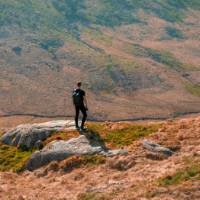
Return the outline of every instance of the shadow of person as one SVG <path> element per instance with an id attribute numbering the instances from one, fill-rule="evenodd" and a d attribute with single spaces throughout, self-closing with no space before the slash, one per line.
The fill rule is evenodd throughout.
<path id="1" fill-rule="evenodd" d="M 104 151 L 108 151 L 109 149 L 107 148 L 103 139 L 100 135 L 100 134 L 97 133 L 91 130 L 81 131 L 79 129 L 79 132 L 80 134 L 85 136 L 88 140 L 89 141 L 91 146 L 98 147 L 96 146 L 101 146 Z"/>

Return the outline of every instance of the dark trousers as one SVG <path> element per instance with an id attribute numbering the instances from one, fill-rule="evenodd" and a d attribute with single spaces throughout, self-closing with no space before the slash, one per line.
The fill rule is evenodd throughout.
<path id="1" fill-rule="evenodd" d="M 82 106 L 75 106 L 76 115 L 75 116 L 75 123 L 76 127 L 78 127 L 78 123 L 79 113 L 81 111 L 83 115 L 81 126 L 83 129 L 84 125 L 84 124 L 87 118 L 87 113 L 86 109 L 84 105 L 80 105 Z"/>

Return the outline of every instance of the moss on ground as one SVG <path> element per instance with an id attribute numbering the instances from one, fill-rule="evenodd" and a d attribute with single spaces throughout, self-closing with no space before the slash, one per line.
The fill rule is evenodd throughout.
<path id="1" fill-rule="evenodd" d="M 116 128 L 113 129 L 105 125 L 107 124 L 103 123 L 89 123 L 88 125 L 89 129 L 92 133 L 100 136 L 102 140 L 103 141 L 107 144 L 105 145 L 116 147 L 120 147 L 127 146 L 133 143 L 133 141 L 134 141 L 142 137 L 148 136 L 149 135 L 155 132 L 159 129 L 161 125 L 160 124 L 146 125 L 124 125 L 124 127 Z"/>
<path id="2" fill-rule="evenodd" d="M 22 170 L 26 162 L 30 157 L 34 150 L 26 151 L 21 150 L 16 147 L 10 146 L 0 143 L 0 171 L 11 171 L 18 172 Z"/>

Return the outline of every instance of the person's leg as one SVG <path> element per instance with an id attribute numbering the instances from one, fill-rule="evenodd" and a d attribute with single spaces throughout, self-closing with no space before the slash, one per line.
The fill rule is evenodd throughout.
<path id="1" fill-rule="evenodd" d="M 78 129 L 79 126 L 78 124 L 79 112 L 79 107 L 77 106 L 75 106 L 75 113 L 76 111 L 75 118 L 75 125 Z"/>
<path id="2" fill-rule="evenodd" d="M 80 109 L 83 115 L 81 126 L 81 128 L 84 128 L 84 125 L 87 118 L 87 112 L 85 106 L 81 106 Z"/>

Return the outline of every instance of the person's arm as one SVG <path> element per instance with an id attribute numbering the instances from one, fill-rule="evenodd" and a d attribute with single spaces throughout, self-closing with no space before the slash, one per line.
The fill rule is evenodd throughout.
<path id="1" fill-rule="evenodd" d="M 84 102 L 86 109 L 88 109 L 87 100 L 86 96 L 83 97 L 84 101 Z"/>

